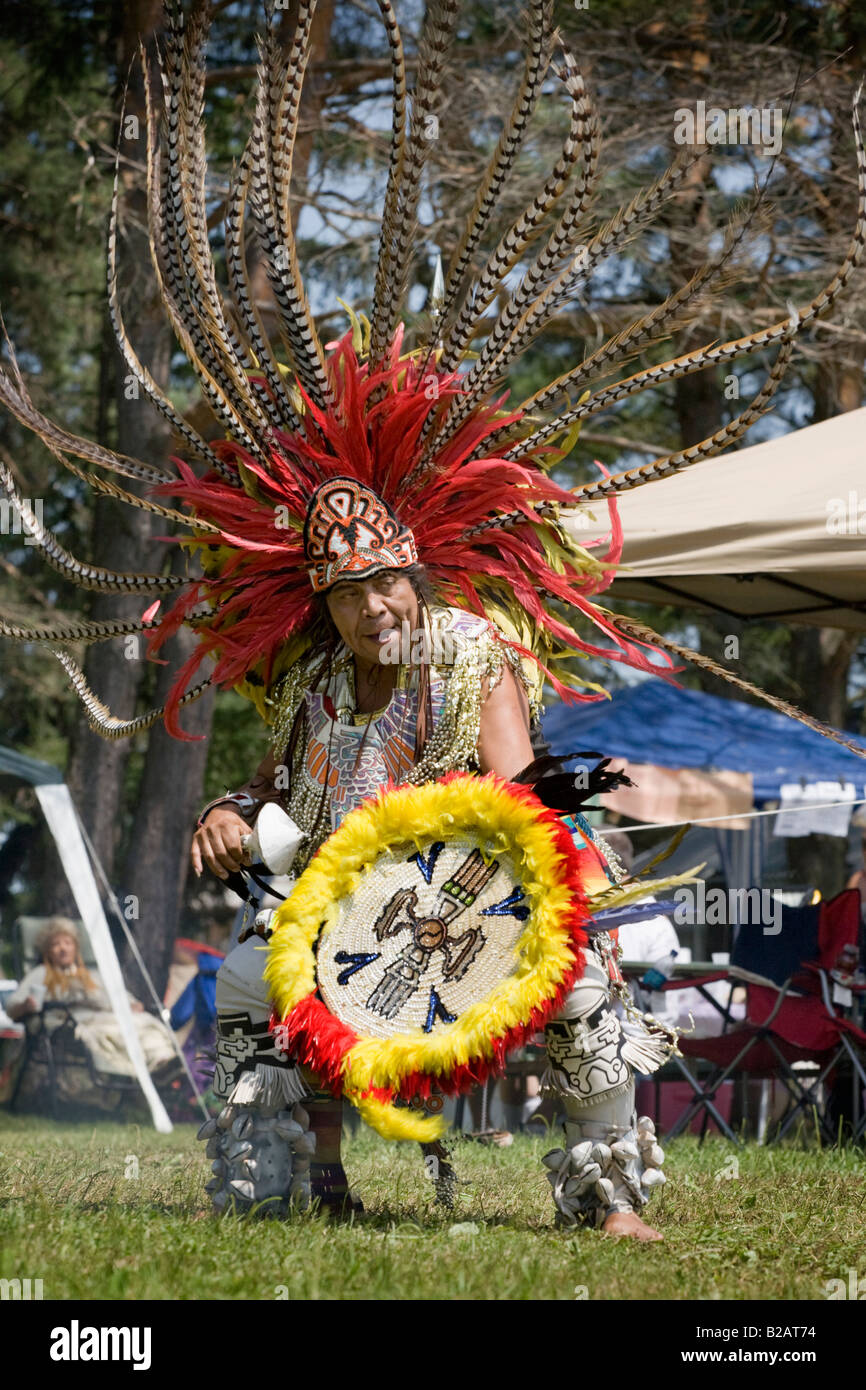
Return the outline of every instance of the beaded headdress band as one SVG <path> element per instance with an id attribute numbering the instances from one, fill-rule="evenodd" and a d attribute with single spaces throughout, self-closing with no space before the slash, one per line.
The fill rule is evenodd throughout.
<path id="1" fill-rule="evenodd" d="M 338 477 L 323 484 L 315 491 L 309 505 L 304 531 L 305 556 L 313 589 L 318 593 L 324 592 L 341 580 L 366 578 L 384 569 L 404 569 L 418 563 L 418 556 L 412 531 L 398 521 L 390 507 L 369 488 L 348 477 Z"/>

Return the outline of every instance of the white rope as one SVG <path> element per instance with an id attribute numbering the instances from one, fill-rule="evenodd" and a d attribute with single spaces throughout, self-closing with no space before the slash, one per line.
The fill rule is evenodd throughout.
<path id="1" fill-rule="evenodd" d="M 866 798 L 856 800 L 844 800 L 831 803 L 809 803 L 800 807 L 779 807 L 769 810 L 742 812 L 686 820 L 678 822 L 662 823 L 650 823 L 638 825 L 616 826 L 606 823 L 599 833 L 603 834 L 619 831 L 630 836 L 637 832 L 664 829 L 674 829 L 684 825 L 689 826 L 707 824 L 715 824 L 720 821 L 750 819 L 800 811 L 811 811 L 847 806 L 853 807 L 866 804 Z"/>

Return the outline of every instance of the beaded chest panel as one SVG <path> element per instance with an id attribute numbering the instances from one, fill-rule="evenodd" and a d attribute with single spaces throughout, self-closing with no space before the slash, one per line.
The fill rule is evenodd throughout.
<path id="1" fill-rule="evenodd" d="M 303 776 L 314 792 L 320 795 L 324 779 L 328 780 L 332 828 L 337 828 L 346 813 L 386 785 L 404 782 L 413 768 L 418 695 L 416 691 L 396 691 L 385 711 L 367 724 L 354 726 L 336 721 L 328 708 L 328 697 L 307 691 L 308 739 Z M 435 724 L 439 721 L 445 698 L 445 682 L 436 681 L 431 692 Z"/>

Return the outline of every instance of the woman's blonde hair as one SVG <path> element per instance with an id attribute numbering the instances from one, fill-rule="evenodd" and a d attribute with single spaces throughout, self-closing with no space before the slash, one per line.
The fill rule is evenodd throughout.
<path id="1" fill-rule="evenodd" d="M 95 993 L 98 987 L 83 962 L 78 928 L 71 919 L 59 915 L 50 918 L 37 937 L 36 944 L 41 956 L 45 970 L 46 993 L 50 997 L 60 997 L 67 992 L 71 980 L 77 980 L 87 993 Z M 62 935 L 69 936 L 75 943 L 75 967 L 69 971 L 61 971 L 53 965 L 49 958 L 49 951 L 52 942 Z"/>

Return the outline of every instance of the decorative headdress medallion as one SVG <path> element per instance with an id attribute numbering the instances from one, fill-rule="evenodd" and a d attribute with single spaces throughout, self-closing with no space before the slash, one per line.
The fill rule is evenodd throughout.
<path id="1" fill-rule="evenodd" d="M 331 478 L 316 489 L 309 503 L 304 531 L 305 554 L 313 589 L 321 593 L 343 579 L 368 577 L 380 569 L 404 569 L 418 562 L 418 556 L 412 531 L 401 524 L 388 506 L 369 488 L 349 477 Z"/>

